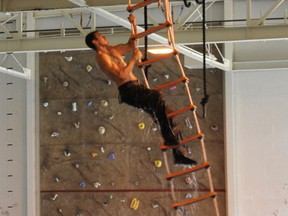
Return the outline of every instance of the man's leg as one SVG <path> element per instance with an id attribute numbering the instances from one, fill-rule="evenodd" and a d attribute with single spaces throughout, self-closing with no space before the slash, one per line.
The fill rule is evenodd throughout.
<path id="1" fill-rule="evenodd" d="M 166 105 L 164 100 L 161 94 L 157 91 L 148 89 L 142 85 L 140 86 L 136 86 L 130 87 L 124 91 L 121 92 L 121 102 L 124 102 L 130 105 L 138 108 L 142 108 L 145 112 L 149 113 L 157 122 L 160 127 L 161 133 L 166 145 L 170 145 L 171 146 L 176 145 L 176 146 L 180 144 L 178 137 L 178 134 L 174 134 L 172 130 L 171 125 L 173 118 L 169 119 L 167 115 Z M 184 156 L 180 149 L 173 149 L 174 164 L 195 165 L 197 162 Z"/>

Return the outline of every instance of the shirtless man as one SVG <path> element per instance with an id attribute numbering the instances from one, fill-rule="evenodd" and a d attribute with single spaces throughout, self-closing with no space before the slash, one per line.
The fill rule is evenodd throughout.
<path id="1" fill-rule="evenodd" d="M 104 36 L 97 31 L 95 31 L 88 34 L 85 39 L 86 45 L 96 52 L 96 60 L 101 70 L 105 73 L 107 77 L 115 83 L 119 91 L 119 103 L 123 102 L 135 107 L 142 109 L 153 117 L 160 127 L 161 133 L 166 146 L 176 146 L 180 144 L 177 134 L 174 133 L 171 127 L 172 119 L 167 117 L 165 102 L 161 94 L 157 91 L 146 88 L 144 85 L 140 84 L 138 78 L 133 73 L 134 64 L 143 56 L 140 50 L 135 48 L 134 41 L 130 38 L 126 44 L 122 44 L 111 46 L 105 36 Z M 185 157 L 179 149 L 173 148 L 174 164 L 191 165 L 197 164 L 195 160 Z M 133 51 L 133 54 L 129 62 L 125 62 L 122 56 L 129 51 Z"/>

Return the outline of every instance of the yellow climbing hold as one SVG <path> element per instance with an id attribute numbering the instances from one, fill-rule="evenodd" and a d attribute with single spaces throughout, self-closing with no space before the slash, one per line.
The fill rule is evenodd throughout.
<path id="1" fill-rule="evenodd" d="M 92 151 L 91 156 L 94 158 L 98 156 L 98 153 L 94 152 L 93 153 Z"/>
<path id="2" fill-rule="evenodd" d="M 162 166 L 162 161 L 160 160 L 155 160 L 155 165 L 158 169 L 159 168 Z"/>
<path id="3" fill-rule="evenodd" d="M 137 210 L 139 206 L 140 201 L 136 198 L 134 197 L 131 202 L 130 204 L 130 208 L 134 210 Z"/>
<path id="4" fill-rule="evenodd" d="M 108 102 L 105 100 L 101 100 L 101 106 L 106 107 L 108 106 Z"/>
<path id="5" fill-rule="evenodd" d="M 139 129 L 143 130 L 145 128 L 145 124 L 143 123 L 139 123 L 138 126 Z"/>

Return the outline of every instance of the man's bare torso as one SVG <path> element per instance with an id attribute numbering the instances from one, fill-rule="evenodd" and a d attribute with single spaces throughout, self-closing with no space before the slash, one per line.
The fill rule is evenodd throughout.
<path id="1" fill-rule="evenodd" d="M 137 80 L 137 77 L 133 74 L 132 70 L 129 74 L 125 75 L 123 74 L 125 73 L 121 73 L 126 66 L 127 65 L 120 53 L 114 48 L 110 46 L 107 46 L 105 50 L 99 51 L 96 52 L 96 60 L 98 64 L 101 69 L 107 76 L 110 79 L 118 86 L 119 86 L 129 81 Z"/>

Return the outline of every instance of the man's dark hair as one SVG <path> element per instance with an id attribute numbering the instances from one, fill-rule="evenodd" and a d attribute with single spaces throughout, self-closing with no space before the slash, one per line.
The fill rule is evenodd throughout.
<path id="1" fill-rule="evenodd" d="M 95 38 L 95 33 L 98 31 L 93 31 L 86 35 L 85 40 L 86 45 L 90 48 L 96 51 L 97 51 L 97 47 L 94 45 L 92 41 L 96 39 L 97 40 L 96 36 Z"/>

